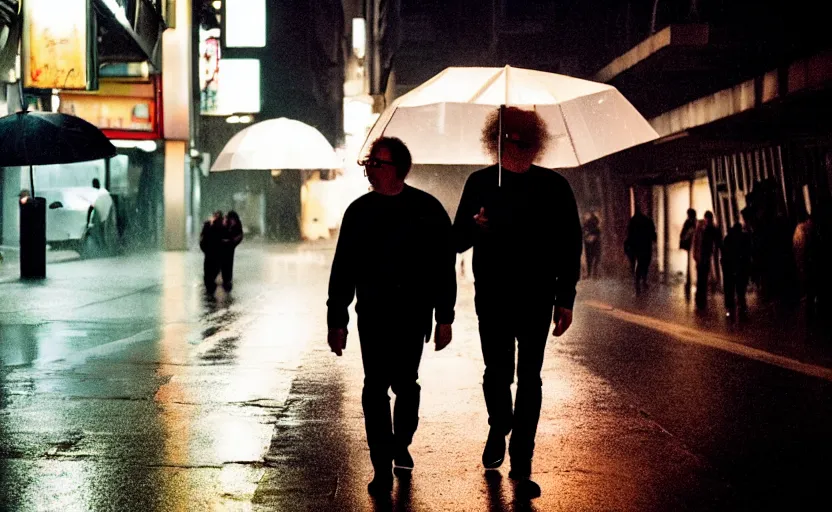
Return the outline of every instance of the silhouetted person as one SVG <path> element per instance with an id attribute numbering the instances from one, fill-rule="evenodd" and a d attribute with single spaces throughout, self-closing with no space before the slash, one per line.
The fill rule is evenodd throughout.
<path id="1" fill-rule="evenodd" d="M 587 277 L 591 278 L 597 276 L 597 266 L 600 259 L 601 243 L 601 237 L 600 222 L 594 211 L 587 216 L 583 226 L 583 239 L 587 268 Z"/>
<path id="2" fill-rule="evenodd" d="M 747 312 L 746 293 L 751 269 L 752 241 L 750 233 L 746 232 L 741 223 L 737 223 L 729 229 L 723 242 L 721 258 L 726 315 L 730 317 L 735 315 L 744 316 Z"/>
<path id="3" fill-rule="evenodd" d="M 706 211 L 704 215 L 704 219 L 698 223 L 694 236 L 693 244 L 694 250 L 694 260 L 696 261 L 697 275 L 695 302 L 697 308 L 703 309 L 707 306 L 708 284 L 713 256 L 718 253 L 721 246 L 721 235 L 718 228 L 714 225 L 714 217 L 712 212 Z"/>
<path id="4" fill-rule="evenodd" d="M 625 251 L 630 261 L 631 271 L 634 276 L 636 295 L 640 294 L 643 287 L 647 286 L 648 275 L 653 253 L 653 243 L 657 238 L 655 226 L 652 220 L 637 209 L 634 215 L 629 221 L 625 243 Z"/>
<path id="5" fill-rule="evenodd" d="M 688 295 L 692 285 L 691 253 L 694 234 L 696 229 L 697 219 L 697 214 L 695 209 L 691 208 L 687 210 L 687 217 L 681 229 L 679 247 L 682 250 L 686 251 L 686 273 L 685 290 Z"/>
<path id="6" fill-rule="evenodd" d="M 375 474 L 367 489 L 373 495 L 383 495 L 392 489 L 392 464 L 407 470 L 412 469 L 413 461 L 408 449 L 417 427 L 420 396 L 418 372 L 424 344 L 429 340 L 433 313 L 437 324 L 434 335 L 435 350 L 441 350 L 451 342 L 456 295 L 455 255 L 449 216 L 439 201 L 429 194 L 406 185 L 404 181 L 411 167 L 411 155 L 404 143 L 396 138 L 381 137 L 372 143 L 369 156 L 362 163 L 373 190 L 353 202 L 345 212 L 330 275 L 328 307 L 328 342 L 332 351 L 339 356 L 346 347 L 349 304 L 357 297 L 358 330 L 365 376 L 362 397 L 367 439 Z M 396 397 L 392 420 L 388 392 L 391 387 Z"/>
<path id="7" fill-rule="evenodd" d="M 221 269 L 221 244 L 224 236 L 223 215 L 222 211 L 215 211 L 210 219 L 204 222 L 200 236 L 200 248 L 204 254 L 204 282 L 207 293 L 213 294 L 216 289 L 216 279 Z"/>
<path id="8" fill-rule="evenodd" d="M 559 337 L 569 328 L 581 268 L 582 228 L 572 188 L 558 172 L 532 165 L 547 143 L 546 126 L 536 113 L 509 107 L 504 110 L 501 135 L 499 113 L 495 112 L 487 121 L 481 139 L 495 162 L 498 157 L 498 140 L 502 138 L 502 183 L 498 186 L 499 168 L 495 165 L 471 173 L 464 187 L 454 223 L 457 251 L 464 252 L 473 246 L 473 271 L 475 279 L 475 303 L 484 362 L 483 388 L 490 428 L 482 456 L 483 465 L 490 469 L 500 467 L 505 457 L 507 435 L 511 433 L 509 452 L 511 463 L 510 477 L 516 481 L 518 492 L 527 497 L 539 497 L 540 487 L 531 480 L 532 462 L 542 399 L 541 372 L 550 325 L 555 322 L 554 335 Z M 517 387 L 513 404 L 511 387 L 514 379 L 516 351 Z"/>
<path id="9" fill-rule="evenodd" d="M 101 187 L 100 182 L 98 178 L 93 178 L 92 181 L 92 187 L 96 189 L 100 189 Z"/>
<path id="10" fill-rule="evenodd" d="M 223 236 L 220 244 L 219 251 L 223 288 L 227 291 L 231 291 L 232 287 L 234 258 L 236 247 L 243 241 L 243 230 L 240 218 L 236 211 L 232 210 L 226 214 L 223 224 Z"/>

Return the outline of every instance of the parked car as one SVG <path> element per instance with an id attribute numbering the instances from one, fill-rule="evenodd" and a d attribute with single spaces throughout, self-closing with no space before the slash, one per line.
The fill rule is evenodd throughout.
<path id="1" fill-rule="evenodd" d="M 114 253 L 118 247 L 117 220 L 112 198 L 107 190 L 91 187 L 65 187 L 52 189 L 38 189 L 38 195 L 46 199 L 47 208 L 46 231 L 47 244 L 53 249 L 68 249 L 77 251 L 84 258 L 100 255 L 109 255 Z"/>

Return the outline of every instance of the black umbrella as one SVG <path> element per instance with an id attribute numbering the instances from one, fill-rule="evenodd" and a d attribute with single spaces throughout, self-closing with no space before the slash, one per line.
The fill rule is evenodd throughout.
<path id="1" fill-rule="evenodd" d="M 79 162 L 109 158 L 115 156 L 116 149 L 103 133 L 91 123 L 75 116 L 58 113 L 23 111 L 0 118 L 0 167 L 23 166 L 30 166 L 30 176 L 31 196 L 35 197 L 32 166 Z"/>

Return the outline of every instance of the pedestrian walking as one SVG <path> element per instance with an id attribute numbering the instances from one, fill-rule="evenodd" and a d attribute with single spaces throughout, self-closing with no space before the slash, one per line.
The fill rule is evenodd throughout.
<path id="1" fill-rule="evenodd" d="M 242 224 L 239 216 L 236 211 L 232 210 L 226 214 L 223 224 L 223 237 L 219 246 L 220 254 L 220 264 L 222 279 L 222 285 L 225 291 L 228 292 L 232 291 L 233 270 L 235 251 L 236 247 L 242 242 L 244 236 Z"/>
<path id="2" fill-rule="evenodd" d="M 651 219 L 645 215 L 637 208 L 628 225 L 625 243 L 625 252 L 630 261 L 631 271 L 634 277 L 636 295 L 640 295 L 643 288 L 648 287 L 648 275 L 653 253 L 653 244 L 657 239 L 657 235 L 655 225 Z"/>
<path id="3" fill-rule="evenodd" d="M 752 243 L 751 235 L 744 228 L 742 224 L 737 223 L 729 229 L 723 241 L 722 246 L 721 258 L 726 316 L 730 318 L 736 316 L 743 317 L 747 316 L 747 308 L 746 295 L 751 269 Z"/>
<path id="4" fill-rule="evenodd" d="M 693 246 L 694 248 L 694 259 L 696 263 L 697 275 L 695 301 L 697 309 L 703 309 L 707 307 L 708 285 L 713 257 L 718 254 L 721 247 L 721 235 L 714 223 L 713 213 L 707 210 L 704 215 L 704 219 L 700 221 L 694 234 Z"/>
<path id="5" fill-rule="evenodd" d="M 584 251 L 586 260 L 587 274 L 588 278 L 596 277 L 597 273 L 597 266 L 600 259 L 601 243 L 601 237 L 600 222 L 595 212 L 587 213 L 583 226 L 583 233 Z"/>
<path id="6" fill-rule="evenodd" d="M 203 275 L 206 291 L 210 296 L 216 291 L 216 280 L 221 268 L 221 245 L 224 234 L 224 230 L 223 223 L 224 219 L 222 211 L 215 211 L 210 219 L 204 222 L 200 235 L 200 248 L 204 254 Z"/>
<path id="7" fill-rule="evenodd" d="M 690 207 L 687 211 L 687 217 L 681 229 L 680 236 L 679 249 L 686 251 L 686 275 L 685 288 L 686 296 L 689 301 L 689 295 L 692 284 L 692 276 L 691 253 L 693 238 L 696 229 L 697 219 L 697 211 Z"/>
<path id="8" fill-rule="evenodd" d="M 328 342 L 334 354 L 341 356 L 347 342 L 348 306 L 357 296 L 358 331 L 365 377 L 362 398 L 367 439 L 375 475 L 367 490 L 376 497 L 388 494 L 392 488 L 392 465 L 407 471 L 415 465 L 408 450 L 417 427 L 420 392 L 418 372 L 424 344 L 429 340 L 433 314 L 436 321 L 434 340 L 436 350 L 441 350 L 451 342 L 456 296 L 455 256 L 450 219 L 442 204 L 430 194 L 406 185 L 404 181 L 411 167 L 411 155 L 405 144 L 397 138 L 382 137 L 372 143 L 368 159 L 361 161 L 373 190 L 353 202 L 345 212 L 330 275 L 328 306 Z M 388 392 L 391 388 L 396 396 L 392 419 Z"/>
<path id="9" fill-rule="evenodd" d="M 457 252 L 461 253 L 473 247 L 473 270 L 475 278 L 475 304 L 484 363 L 483 389 L 490 428 L 482 456 L 482 464 L 489 469 L 500 467 L 505 457 L 506 437 L 510 433 L 509 453 L 511 464 L 510 477 L 517 482 L 517 490 L 522 496 L 535 497 L 540 495 L 540 487 L 531 480 L 533 452 L 542 399 L 541 372 L 549 328 L 554 320 L 554 336 L 561 336 L 572 323 L 572 312 L 581 266 L 582 228 L 572 189 L 561 174 L 532 164 L 547 142 L 546 126 L 535 112 L 507 106 L 501 118 L 497 112 L 488 119 L 482 133 L 482 141 L 496 163 L 501 153 L 501 169 L 496 164 L 472 173 L 465 184 L 454 223 Z M 515 346 L 517 377 L 516 397 L 513 404 L 511 388 L 515 373 Z"/>

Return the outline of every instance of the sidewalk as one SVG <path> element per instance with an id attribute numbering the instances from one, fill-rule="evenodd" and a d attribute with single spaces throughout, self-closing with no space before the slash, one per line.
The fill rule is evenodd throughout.
<path id="1" fill-rule="evenodd" d="M 0 246 L 0 253 L 2 256 L 2 261 L 0 261 L 0 282 L 5 282 L 20 279 L 19 247 L 15 246 L 5 246 Z M 47 249 L 46 257 L 47 265 L 47 276 L 49 271 L 48 266 L 51 264 L 80 260 L 80 256 L 76 251 L 66 250 L 55 251 Z"/>
<path id="2" fill-rule="evenodd" d="M 585 279 L 578 283 L 577 307 L 588 307 L 597 311 L 620 311 L 646 317 L 677 326 L 681 329 L 691 330 L 795 360 L 832 369 L 832 335 L 821 328 L 811 328 L 806 318 L 804 304 L 800 303 L 793 306 L 786 306 L 773 303 L 760 303 L 752 292 L 748 295 L 749 317 L 743 320 L 726 318 L 722 293 L 710 293 L 706 310 L 697 312 L 692 295 L 686 298 L 683 284 L 666 285 L 654 282 L 646 292 L 637 298 L 630 282 L 617 279 L 602 278 L 598 279 Z"/>
<path id="3" fill-rule="evenodd" d="M 543 495 L 531 503 L 516 498 L 508 474 L 509 462 L 497 471 L 483 471 L 479 461 L 488 426 L 481 388 L 482 364 L 471 284 L 460 282 L 453 343 L 442 352 L 434 352 L 432 342 L 426 346 L 420 369 L 421 399 L 419 427 L 411 449 L 416 465 L 411 478 L 397 478 L 390 501 L 371 499 L 365 488 L 373 473 L 366 444 L 361 399 L 363 373 L 354 318 L 343 358 L 332 355 L 322 340 L 305 356 L 285 405 L 277 419 L 271 445 L 265 457 L 266 470 L 252 501 L 255 510 L 434 511 L 488 510 L 495 511 L 522 510 L 560 511 L 735 510 L 734 496 L 719 471 L 637 409 L 603 379 L 586 370 L 573 356 L 574 345 L 586 334 L 590 312 L 578 311 L 573 336 L 549 343 L 543 370 L 543 407 L 536 442 L 534 478 L 543 488 Z"/>

